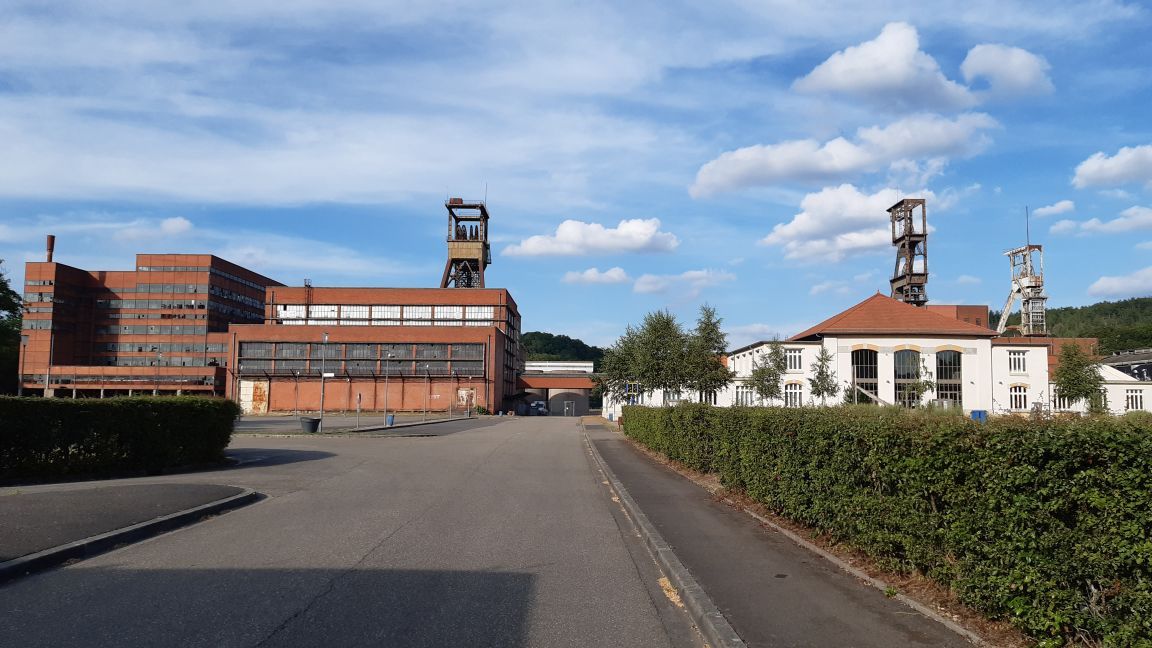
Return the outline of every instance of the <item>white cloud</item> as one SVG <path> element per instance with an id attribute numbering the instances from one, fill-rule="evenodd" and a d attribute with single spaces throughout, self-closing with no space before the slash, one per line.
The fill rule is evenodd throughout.
<path id="1" fill-rule="evenodd" d="M 982 78 L 988 80 L 988 91 L 979 94 L 993 98 L 1004 98 L 1051 93 L 1054 89 L 1048 74 L 1050 66 L 1044 58 L 1020 48 L 997 44 L 981 44 L 972 48 L 961 65 L 961 71 L 966 82 L 970 84 L 975 80 Z"/>
<path id="2" fill-rule="evenodd" d="M 1093 296 L 1126 297 L 1133 297 L 1152 296 L 1152 265 L 1127 275 L 1115 276 L 1103 276 L 1093 283 L 1088 290 L 1089 294 Z"/>
<path id="3" fill-rule="evenodd" d="M 1143 249 L 1152 250 L 1152 241 L 1148 241 L 1137 244 L 1136 247 L 1138 249 Z"/>
<path id="4" fill-rule="evenodd" d="M 660 231 L 660 219 L 624 219 L 614 228 L 607 228 L 600 224 L 567 219 L 561 223 L 553 235 L 536 235 L 504 248 L 503 254 L 512 256 L 568 255 L 568 256 L 611 253 L 654 252 L 668 252 L 676 249 L 680 242 L 674 234 Z"/>
<path id="5" fill-rule="evenodd" d="M 166 235 L 174 235 L 186 233 L 192 229 L 192 223 L 187 219 L 183 217 L 173 217 L 162 220 L 160 224 L 160 231 Z"/>
<path id="6" fill-rule="evenodd" d="M 735 280 L 735 275 L 723 270 L 703 269 L 687 271 L 676 275 L 643 274 L 635 282 L 633 288 L 634 292 L 644 294 L 664 293 L 674 290 L 687 297 L 692 298 L 698 296 L 703 289 L 715 286 L 724 282 Z"/>
<path id="7" fill-rule="evenodd" d="M 588 285 L 595 284 L 617 284 L 630 282 L 632 280 L 621 267 L 613 267 L 602 272 L 597 268 L 593 267 L 583 271 L 570 271 L 566 273 L 563 278 L 563 283 Z"/>
<path id="8" fill-rule="evenodd" d="M 826 293 L 833 293 L 843 295 L 849 294 L 850 290 L 847 282 L 834 280 L 828 280 L 813 285 L 809 290 L 809 295 L 818 295 Z"/>
<path id="9" fill-rule="evenodd" d="M 911 197 L 891 187 L 866 195 L 850 183 L 806 195 L 801 202 L 801 211 L 789 222 L 776 225 L 770 233 L 759 242 L 763 245 L 783 247 L 786 258 L 822 262 L 834 262 L 853 254 L 887 248 L 890 244 L 891 234 L 887 209 L 904 197 Z M 918 196 L 932 201 L 936 196 L 930 191 L 918 192 Z"/>
<path id="10" fill-rule="evenodd" d="M 918 33 L 913 26 L 902 22 L 888 23 L 875 39 L 835 53 L 805 76 L 794 83 L 795 88 L 803 92 L 844 94 L 869 100 L 881 105 L 903 109 L 954 109 L 967 107 L 976 103 L 975 97 L 963 86 L 946 78 L 934 58 L 920 50 Z"/>
<path id="11" fill-rule="evenodd" d="M 1152 144 L 1132 147 L 1123 147 L 1113 156 L 1108 156 L 1101 152 L 1097 152 L 1079 164 L 1075 170 L 1073 185 L 1078 188 L 1135 183 L 1141 183 L 1152 186 Z"/>
<path id="12" fill-rule="evenodd" d="M 1118 218 L 1105 221 L 1095 218 L 1082 222 L 1067 220 L 1062 220 L 1054 224 L 1050 229 L 1050 233 L 1057 234 L 1077 233 L 1084 234 L 1099 233 L 1103 234 L 1128 232 L 1132 231 L 1152 229 L 1152 208 L 1137 206 L 1133 206 L 1121 212 Z"/>
<path id="13" fill-rule="evenodd" d="M 981 279 L 972 275 L 964 275 L 960 275 L 960 276 L 956 278 L 955 283 L 961 285 L 977 285 L 983 282 Z"/>
<path id="14" fill-rule="evenodd" d="M 1032 215 L 1038 218 L 1043 218 L 1049 216 L 1067 213 L 1075 210 L 1075 205 L 1073 201 L 1069 200 L 1061 200 L 1053 204 L 1038 208 L 1032 211 Z"/>
<path id="15" fill-rule="evenodd" d="M 756 145 L 724 153 L 701 167 L 690 190 L 691 196 L 700 197 L 727 190 L 792 181 L 824 181 L 841 179 L 889 167 L 894 171 L 905 174 L 913 170 L 921 179 L 940 173 L 947 157 L 974 155 L 986 147 L 990 139 L 982 132 L 999 126 L 994 119 L 984 113 L 966 113 L 951 119 L 931 114 L 912 115 L 883 126 L 858 128 L 854 141 L 839 137 L 823 143 L 811 139 L 788 141 L 770 145 Z M 934 158 L 924 167 L 917 165 L 914 158 Z"/>

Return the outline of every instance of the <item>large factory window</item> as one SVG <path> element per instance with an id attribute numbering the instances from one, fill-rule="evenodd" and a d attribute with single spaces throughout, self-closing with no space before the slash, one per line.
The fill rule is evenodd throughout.
<path id="1" fill-rule="evenodd" d="M 962 355 L 959 351 L 949 350 L 936 353 L 936 386 L 937 398 L 949 401 L 954 406 L 960 406 L 962 402 L 962 368 L 961 363 Z"/>
<path id="2" fill-rule="evenodd" d="M 902 350 L 895 353 L 894 382 L 895 380 L 896 402 L 901 405 L 911 408 L 919 406 L 920 402 L 920 393 L 918 393 L 921 365 L 919 352 L 914 350 Z"/>
<path id="3" fill-rule="evenodd" d="M 870 397 L 860 392 L 860 389 L 874 396 L 878 393 L 878 351 L 867 349 L 859 349 L 852 351 L 851 356 L 853 375 L 853 384 L 858 388 L 852 396 L 852 402 L 868 403 L 873 401 Z"/>

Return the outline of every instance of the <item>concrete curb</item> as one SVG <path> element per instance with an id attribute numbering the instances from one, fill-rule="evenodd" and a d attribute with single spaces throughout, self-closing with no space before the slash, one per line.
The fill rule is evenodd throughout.
<path id="1" fill-rule="evenodd" d="M 133 543 L 194 523 L 204 516 L 219 514 L 251 503 L 264 497 L 259 493 L 248 488 L 241 493 L 209 503 L 59 546 L 0 563 L 0 585 L 33 573 L 54 567 L 70 560 L 88 558 L 111 550 L 121 545 Z"/>
<path id="2" fill-rule="evenodd" d="M 380 430 L 395 430 L 455 421 L 478 420 L 478 416 L 468 417 L 443 418 L 431 420 L 400 423 L 391 426 L 383 425 L 370 425 L 348 428 L 341 428 L 337 431 L 312 434 L 300 432 L 294 433 L 286 433 L 251 431 L 234 431 L 232 436 L 254 436 L 283 438 L 300 437 L 313 438 L 336 437 L 361 437 L 372 438 L 394 436 L 406 436 L 397 434 L 373 435 L 364 433 Z M 407 435 L 411 436 L 432 436 L 430 435 Z M 516 417 L 505 417 L 510 419 Z"/>
<path id="3" fill-rule="evenodd" d="M 603 459 L 581 423 L 585 443 L 596 463 L 609 482 L 625 510 L 639 529 L 652 556 L 674 585 L 686 607 L 690 616 L 711 648 L 747 648 L 745 644 L 715 605 L 639 507 Z"/>
<path id="4" fill-rule="evenodd" d="M 731 506 L 739 508 L 745 513 L 771 529 L 784 535 L 797 544 L 811 552 L 818 555 L 860 580 L 886 593 L 890 590 L 889 584 L 871 576 L 842 559 L 786 528 L 781 526 L 749 509 L 740 506 L 728 498 L 724 498 L 724 502 Z M 902 594 L 897 593 L 892 597 L 926 617 L 940 623 L 979 647 L 992 647 L 978 635 L 972 632 L 928 606 Z"/>

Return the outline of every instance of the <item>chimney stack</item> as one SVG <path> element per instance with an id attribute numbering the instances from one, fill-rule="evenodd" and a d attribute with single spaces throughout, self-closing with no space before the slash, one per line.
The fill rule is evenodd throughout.
<path id="1" fill-rule="evenodd" d="M 50 263 L 53 262 L 54 247 L 55 241 L 55 236 L 50 234 L 47 237 L 47 244 L 46 261 Z"/>

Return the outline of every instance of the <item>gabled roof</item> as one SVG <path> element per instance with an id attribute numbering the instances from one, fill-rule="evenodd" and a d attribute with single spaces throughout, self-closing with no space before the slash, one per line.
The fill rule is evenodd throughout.
<path id="1" fill-rule="evenodd" d="M 789 339 L 789 341 L 798 341 L 832 335 L 914 335 L 968 337 L 995 337 L 997 332 L 985 327 L 961 321 L 928 309 L 910 305 L 878 293 L 856 305 Z"/>

